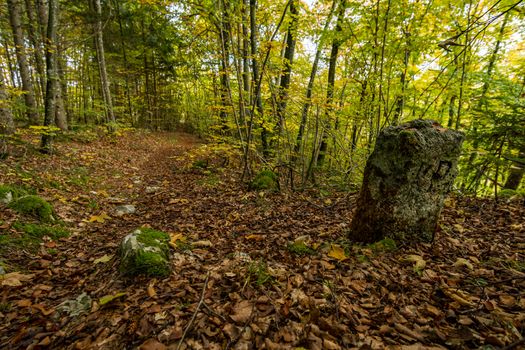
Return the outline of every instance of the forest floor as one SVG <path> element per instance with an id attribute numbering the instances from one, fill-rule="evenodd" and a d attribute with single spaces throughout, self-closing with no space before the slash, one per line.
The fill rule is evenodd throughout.
<path id="1" fill-rule="evenodd" d="M 249 191 L 234 163 L 222 167 L 220 162 L 210 162 L 207 169 L 195 168 L 195 154 L 208 152 L 197 139 L 185 134 L 130 132 L 115 138 L 104 137 L 85 143 L 72 141 L 56 143 L 57 153 L 48 157 L 29 150 L 0 162 L 0 183 L 30 186 L 54 205 L 56 215 L 72 234 L 54 241 L 46 237 L 35 247 L 0 246 L 0 257 L 7 273 L 0 278 L 0 348 L 11 349 L 326 349 L 416 349 L 471 348 L 498 349 L 523 348 L 525 332 L 525 210 L 523 202 L 496 203 L 492 200 L 453 197 L 448 199 L 434 243 L 395 247 L 389 242 L 367 246 L 353 244 L 345 238 L 356 197 L 343 192 L 314 190 L 273 193 Z M 180 243 L 172 252 L 172 273 L 168 278 L 124 277 L 119 274 L 117 249 L 122 237 L 143 225 L 170 233 Z M 13 211 L 0 206 L 0 235 L 20 236 L 17 222 L 31 222 Z M 77 298 L 84 293 L 89 297 L 86 308 L 73 315 L 60 306 L 64 301 Z M 115 206 L 132 203 L 138 211 L 131 215 L 115 216 Z"/>

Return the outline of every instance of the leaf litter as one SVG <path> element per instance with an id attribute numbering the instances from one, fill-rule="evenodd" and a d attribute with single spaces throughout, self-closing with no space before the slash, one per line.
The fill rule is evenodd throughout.
<path id="1" fill-rule="evenodd" d="M 345 237 L 355 200 L 345 192 L 319 196 L 315 189 L 297 193 L 250 193 L 239 180 L 235 166 L 214 168 L 209 173 L 192 169 L 192 150 L 200 150 L 200 142 L 186 134 L 161 134 L 130 133 L 114 141 L 102 140 L 87 144 L 57 144 L 58 154 L 48 157 L 25 157 L 22 166 L 24 172 L 35 174 L 30 184 L 53 203 L 60 219 L 69 225 L 73 235 L 59 239 L 51 249 L 43 243 L 36 252 L 23 249 L 1 251 L 10 272 L 1 277 L 0 348 L 118 349 L 123 348 L 156 349 L 301 349 L 370 349 L 519 348 L 525 332 L 525 236 L 523 203 L 513 202 L 496 204 L 488 199 L 449 198 L 434 243 L 387 249 L 354 245 Z M 173 273 L 165 279 L 121 278 L 116 259 L 112 259 L 122 237 L 141 225 L 170 232 Z M 5 183 L 21 183 L 20 173 L 12 170 L 20 159 L 13 157 L 0 164 L 0 174 Z M 132 203 L 141 210 L 137 215 L 110 218 L 106 215 L 122 203 Z M 0 211 L 2 230 L 13 234 L 12 224 L 19 219 L 13 211 Z M 309 254 L 296 254 L 288 249 L 289 242 L 304 238 L 312 249 Z M 78 168 L 86 169 L 90 180 L 80 186 L 67 177 Z M 70 308 L 79 312 L 64 312 L 64 304 Z"/>

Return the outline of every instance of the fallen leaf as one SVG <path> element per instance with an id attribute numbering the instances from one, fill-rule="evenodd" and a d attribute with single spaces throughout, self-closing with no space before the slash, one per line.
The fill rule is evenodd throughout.
<path id="1" fill-rule="evenodd" d="M 473 264 L 467 260 L 463 258 L 458 258 L 454 264 L 452 265 L 455 267 L 467 267 L 468 269 L 473 270 Z"/>
<path id="2" fill-rule="evenodd" d="M 404 261 L 402 262 L 407 262 L 414 263 L 414 271 L 416 272 L 420 272 L 424 269 L 426 265 L 426 261 L 419 255 L 411 254 L 412 255 L 408 255 L 402 259 Z"/>
<path id="3" fill-rule="evenodd" d="M 244 236 L 246 239 L 250 240 L 259 241 L 264 240 L 264 236 L 259 234 L 252 234 Z"/>
<path id="4" fill-rule="evenodd" d="M 329 253 L 328 251 L 328 256 L 338 260 L 341 261 L 348 259 L 348 258 L 345 253 L 344 249 L 340 246 L 335 244 L 332 244 Z"/>
<path id="5" fill-rule="evenodd" d="M 95 264 L 102 263 L 106 263 L 110 261 L 113 256 L 114 255 L 107 255 L 107 254 L 103 256 L 94 260 L 93 263 Z"/>
<path id="6" fill-rule="evenodd" d="M 152 338 L 147 340 L 138 347 L 139 350 L 164 350 L 168 348 L 163 344 Z"/>
<path id="7" fill-rule="evenodd" d="M 513 296 L 509 295 L 500 295 L 499 298 L 501 304 L 506 307 L 511 307 L 515 305 L 516 304 L 516 300 Z"/>
<path id="8" fill-rule="evenodd" d="M 55 312 L 55 310 L 53 309 L 46 310 L 44 306 L 41 304 L 33 304 L 31 307 L 36 309 L 40 311 L 44 316 L 47 316 Z"/>
<path id="9" fill-rule="evenodd" d="M 148 285 L 147 290 L 147 292 L 148 296 L 152 298 L 153 297 L 157 294 L 154 288 L 155 280 L 154 280 Z"/>
<path id="10" fill-rule="evenodd" d="M 106 220 L 111 218 L 110 216 L 105 213 L 103 213 L 97 216 L 96 215 L 89 217 L 91 218 L 87 221 L 89 222 L 93 222 L 104 223 L 105 221 Z"/>
<path id="11" fill-rule="evenodd" d="M 30 280 L 34 277 L 34 274 L 29 274 L 25 275 L 18 272 L 12 272 L 4 275 L 0 275 L 0 285 L 5 286 L 15 287 L 22 286 L 22 282 L 26 282 Z"/>
<path id="12" fill-rule="evenodd" d="M 253 307 L 251 302 L 247 300 L 243 300 L 235 305 L 232 310 L 233 314 L 230 315 L 233 321 L 237 322 L 238 323 L 243 323 L 247 322 L 250 318 L 252 314 L 253 310 Z"/>
<path id="13" fill-rule="evenodd" d="M 108 295 L 104 296 L 99 299 L 99 305 L 102 306 L 115 300 L 126 295 L 126 293 L 124 292 L 120 292 L 113 295 Z"/>
<path id="14" fill-rule="evenodd" d="M 28 307 L 32 305 L 32 301 L 28 299 L 22 299 L 17 302 L 17 306 L 22 307 Z"/>
<path id="15" fill-rule="evenodd" d="M 211 241 L 207 240 L 199 240 L 201 241 L 196 241 L 192 243 L 192 246 L 195 247 L 212 247 L 213 245 Z"/>

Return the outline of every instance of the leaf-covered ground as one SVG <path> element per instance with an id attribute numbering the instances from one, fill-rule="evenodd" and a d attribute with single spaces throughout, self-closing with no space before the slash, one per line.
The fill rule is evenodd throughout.
<path id="1" fill-rule="evenodd" d="M 525 209 L 522 201 L 504 203 L 468 198 L 449 198 L 434 243 L 394 247 L 391 242 L 367 246 L 354 245 L 345 239 L 356 197 L 343 193 L 316 191 L 269 193 L 247 190 L 235 161 L 211 146 L 205 147 L 189 135 L 132 133 L 112 139 L 106 137 L 89 143 L 70 142 L 57 144 L 57 155 L 43 156 L 33 152 L 20 153 L 0 163 L 0 183 L 30 186 L 54 205 L 57 217 L 73 235 L 52 240 L 45 235 L 36 247 L 4 246 L 0 252 L 7 273 L 0 278 L 0 348 L 13 349 L 342 349 L 416 349 L 465 348 L 506 349 L 524 347 L 525 324 Z M 116 252 L 121 238 L 140 225 L 168 232 L 173 237 L 172 274 L 164 279 L 120 277 Z M 0 234 L 16 238 L 19 223 L 32 221 L 2 206 L 0 210 Z M 60 306 L 64 301 L 79 298 L 84 293 L 93 301 L 73 316 Z M 137 208 L 136 214 L 116 216 L 115 207 L 130 203 Z"/>

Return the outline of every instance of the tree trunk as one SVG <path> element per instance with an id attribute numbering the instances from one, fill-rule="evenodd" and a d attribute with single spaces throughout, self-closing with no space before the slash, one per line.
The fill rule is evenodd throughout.
<path id="1" fill-rule="evenodd" d="M 46 87 L 45 110 L 44 125 L 46 127 L 52 127 L 54 123 L 56 112 L 56 95 L 59 83 L 58 74 L 56 66 L 56 33 L 58 13 L 58 0 L 48 0 L 48 22 L 46 38 L 46 74 L 47 78 Z M 47 154 L 52 153 L 52 134 L 49 129 L 42 135 L 41 144 L 41 152 Z"/>
<path id="2" fill-rule="evenodd" d="M 254 96 L 254 101 L 259 118 L 263 119 L 264 115 L 264 111 L 262 103 L 261 92 L 261 87 L 257 85 L 262 84 L 262 80 L 259 80 L 259 63 L 257 58 L 258 52 L 258 33 L 256 21 L 257 0 L 250 0 L 250 45 L 252 60 L 252 76 Z M 263 150 L 263 154 L 266 158 L 269 154 L 269 146 L 267 130 L 263 126 L 261 132 L 261 139 Z"/>
<path id="3" fill-rule="evenodd" d="M 99 68 L 101 84 L 102 93 L 104 101 L 106 114 L 106 121 L 109 123 L 115 123 L 115 118 L 113 110 L 112 100 L 107 73 L 104 49 L 102 25 L 102 13 L 101 4 L 100 0 L 92 0 L 93 6 L 96 14 L 95 31 L 95 43 Z"/>
<path id="4" fill-rule="evenodd" d="M 37 109 L 33 84 L 31 78 L 29 66 L 27 59 L 24 41 L 24 36 L 21 24 L 21 5 L 20 0 L 7 0 L 8 6 L 11 27 L 12 27 L 16 55 L 22 83 L 22 89 L 24 92 L 24 97 L 27 110 L 27 115 L 29 124 L 36 125 L 39 123 L 39 119 Z"/>
<path id="5" fill-rule="evenodd" d="M 225 132 L 228 130 L 227 122 L 228 116 L 227 110 L 230 106 L 229 95 L 229 78 L 230 64 L 229 66 L 230 48 L 229 10 L 227 7 L 228 1 L 220 0 L 218 5 L 222 7 L 222 16 L 219 31 L 222 55 L 221 56 L 220 69 L 219 73 L 220 77 L 220 90 L 221 104 L 222 104 L 219 117 L 222 131 Z"/>
<path id="6" fill-rule="evenodd" d="M 26 7 L 28 18 L 28 30 L 29 38 L 33 47 L 33 52 L 36 65 L 36 70 L 38 74 L 37 80 L 38 80 L 40 87 L 42 98 L 46 98 L 44 96 L 46 83 L 45 72 L 45 64 L 44 59 L 42 55 L 43 50 L 42 43 L 42 39 L 41 32 L 39 26 L 35 29 L 35 23 L 38 24 L 36 12 L 34 4 L 31 0 L 25 0 Z"/>
<path id="7" fill-rule="evenodd" d="M 4 76 L 3 71 L 0 65 L 0 159 L 5 158 L 8 154 L 8 147 L 6 138 L 14 132 L 14 124 L 12 112 L 10 106 L 9 96 L 6 87 L 4 80 Z"/>
<path id="8" fill-rule="evenodd" d="M 317 165 L 322 165 L 325 158 L 328 146 L 328 139 L 331 126 L 331 121 L 333 113 L 333 100 L 337 59 L 341 42 L 340 34 L 342 31 L 342 24 L 346 8 L 346 0 L 342 0 L 339 9 L 337 22 L 335 30 L 335 36 L 333 40 L 332 45 L 329 63 L 327 87 L 326 103 L 325 124 L 323 131 L 318 155 L 316 161 Z"/>
<path id="9" fill-rule="evenodd" d="M 520 162 L 514 162 L 509 171 L 509 173 L 505 183 L 503 187 L 505 189 L 517 190 L 524 176 L 525 172 L 525 150 L 523 146 L 519 153 Z"/>
<path id="10" fill-rule="evenodd" d="M 317 47 L 315 56 L 311 71 L 307 88 L 306 93 L 306 100 L 303 106 L 301 116 L 301 120 L 292 156 L 292 163 L 294 163 L 300 150 L 306 126 L 308 114 L 311 104 L 311 100 L 315 78 L 317 74 L 318 66 L 322 51 L 323 47 L 324 36 L 327 31 L 332 18 L 333 13 L 337 5 L 338 0 L 334 0 L 329 14 L 326 20 L 325 25 L 321 33 Z"/>
<path id="11" fill-rule="evenodd" d="M 290 0 L 290 11 L 291 21 L 288 27 L 284 55 L 284 68 L 281 75 L 280 80 L 279 92 L 277 106 L 277 129 L 279 136 L 282 132 L 284 121 L 284 115 L 286 108 L 292 68 L 294 57 L 296 42 L 298 18 L 298 10 L 296 6 L 295 0 Z"/>

